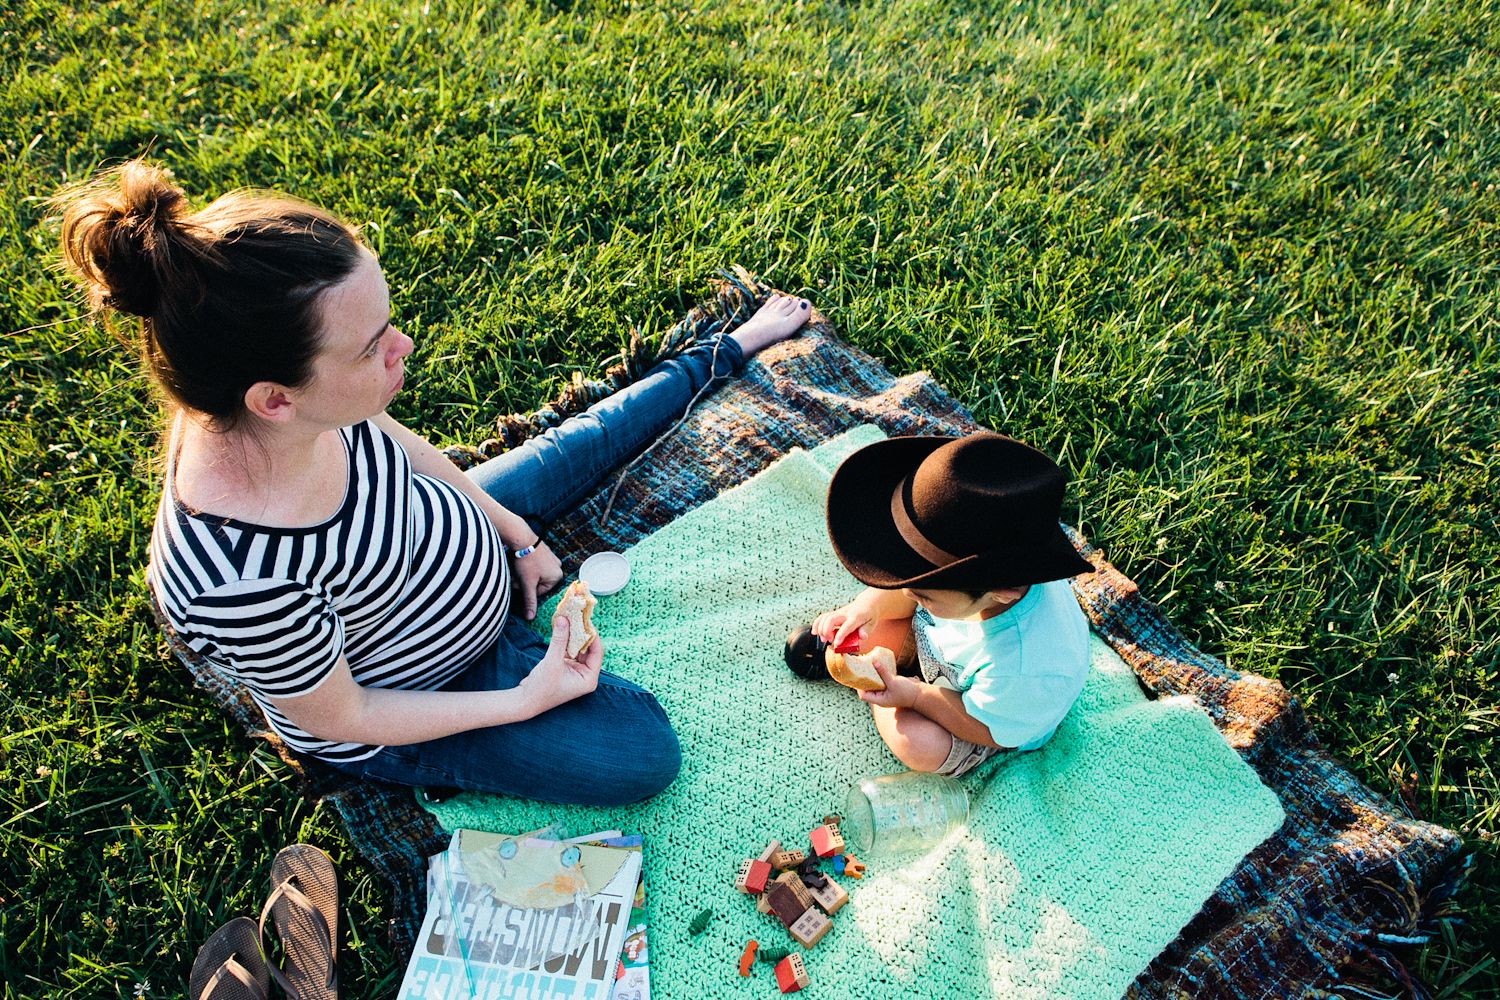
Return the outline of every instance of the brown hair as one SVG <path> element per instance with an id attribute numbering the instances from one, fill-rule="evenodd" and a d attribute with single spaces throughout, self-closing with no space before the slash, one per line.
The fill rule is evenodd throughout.
<path id="1" fill-rule="evenodd" d="M 306 385 L 320 340 L 319 294 L 346 278 L 358 265 L 363 248 L 355 229 L 324 210 L 296 199 L 255 191 L 231 192 L 196 213 L 168 173 L 141 160 L 132 160 L 54 198 L 53 205 L 62 210 L 61 244 L 65 266 L 86 286 L 94 309 L 108 307 L 142 318 L 140 352 L 154 380 L 173 402 L 211 417 L 220 430 L 232 429 L 244 418 L 244 394 L 255 382 L 268 381 L 294 388 Z"/>

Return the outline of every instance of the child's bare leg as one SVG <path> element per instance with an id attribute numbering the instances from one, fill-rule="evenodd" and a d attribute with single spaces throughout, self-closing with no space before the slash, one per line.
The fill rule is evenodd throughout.
<path id="1" fill-rule="evenodd" d="M 912 620 L 909 618 L 881 620 L 862 643 L 860 653 L 867 653 L 877 646 L 883 646 L 895 652 L 898 671 L 905 673 L 904 669 L 915 662 L 915 642 L 912 630 Z"/>
<path id="2" fill-rule="evenodd" d="M 871 705 L 872 714 L 878 733 L 895 756 L 909 768 L 915 771 L 935 772 L 945 763 L 952 748 L 952 735 L 939 724 L 910 709 Z"/>

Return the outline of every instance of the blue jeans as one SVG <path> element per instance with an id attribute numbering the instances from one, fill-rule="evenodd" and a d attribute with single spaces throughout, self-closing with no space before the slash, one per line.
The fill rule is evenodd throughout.
<path id="1" fill-rule="evenodd" d="M 563 803 L 611 806 L 641 800 L 662 791 L 675 777 L 681 764 L 680 745 L 663 709 L 649 691 L 603 670 L 596 690 L 526 721 L 464 732 L 414 745 L 385 748 L 366 760 L 330 764 L 345 773 L 406 785 L 452 787 Z M 716 360 L 712 343 L 702 344 L 652 369 L 646 376 L 540 436 L 469 471 L 469 475 L 502 506 L 533 521 L 548 521 L 566 511 L 601 480 L 679 419 L 696 393 L 713 377 L 722 379 L 742 369 L 745 360 L 738 344 L 727 338 L 719 342 Z M 516 686 L 541 659 L 548 645 L 530 626 L 512 616 L 494 645 L 444 688 L 459 691 L 500 690 Z"/>
<path id="2" fill-rule="evenodd" d="M 722 379 L 741 370 L 745 360 L 739 345 L 728 337 L 719 342 L 716 360 L 713 343 L 703 343 L 655 367 L 638 381 L 600 401 L 586 411 L 507 452 L 470 470 L 468 475 L 501 505 L 533 522 L 549 522 L 572 507 L 605 475 L 619 466 L 681 418 L 691 399 L 710 378 L 710 362 L 715 364 L 714 376 Z"/>
<path id="3" fill-rule="evenodd" d="M 662 791 L 677 776 L 681 761 L 678 739 L 656 698 L 639 686 L 603 671 L 596 690 L 525 721 L 467 731 L 416 745 L 386 747 L 366 760 L 333 765 L 344 772 L 399 784 L 459 788 L 569 804 L 612 806 L 638 801 Z M 444 689 L 451 691 L 498 690 L 517 686 L 541 658 L 548 646 L 529 625 L 512 616 L 495 644 Z"/>

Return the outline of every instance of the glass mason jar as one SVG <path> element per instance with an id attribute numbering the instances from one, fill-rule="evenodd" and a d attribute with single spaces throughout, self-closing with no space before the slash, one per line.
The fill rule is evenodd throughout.
<path id="1" fill-rule="evenodd" d="M 969 808 L 968 795 L 964 786 L 954 779 L 930 773 L 908 771 L 899 773 L 863 777 L 849 790 L 841 829 L 851 850 L 860 855 L 894 854 L 924 851 L 934 847 L 949 833 L 967 823 Z"/>

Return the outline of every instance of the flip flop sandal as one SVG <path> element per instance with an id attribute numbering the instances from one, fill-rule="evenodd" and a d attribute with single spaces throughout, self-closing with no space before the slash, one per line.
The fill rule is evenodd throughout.
<path id="1" fill-rule="evenodd" d="M 254 921 L 247 917 L 238 917 L 218 929 L 199 950 L 191 970 L 188 996 L 189 1000 L 268 1000 L 271 975 L 262 950 L 260 933 Z"/>
<path id="2" fill-rule="evenodd" d="M 291 1000 L 338 1000 L 339 992 L 336 970 L 339 896 L 337 874 L 331 861 L 322 851 L 310 845 L 298 844 L 282 849 L 274 860 L 271 875 L 273 889 L 262 910 L 259 927 L 263 934 L 268 917 L 274 922 L 284 955 L 283 968 L 270 967 L 270 974 Z"/>

